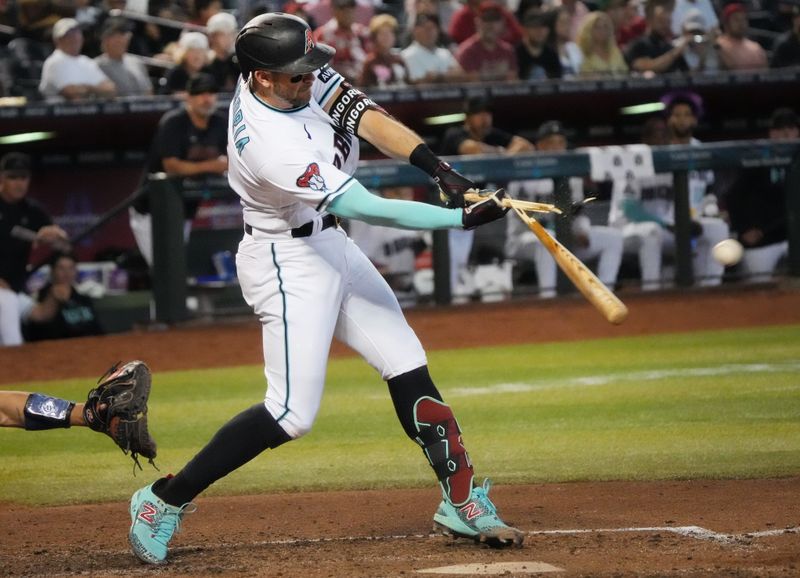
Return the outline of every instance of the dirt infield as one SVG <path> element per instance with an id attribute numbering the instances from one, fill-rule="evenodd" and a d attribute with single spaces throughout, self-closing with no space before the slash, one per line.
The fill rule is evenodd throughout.
<path id="1" fill-rule="evenodd" d="M 525 548 L 499 551 L 428 534 L 439 493 L 435 490 L 410 490 L 280 494 L 198 499 L 199 511 L 186 519 L 186 530 L 176 538 L 170 564 L 161 568 L 144 567 L 129 554 L 125 537 L 129 521 L 126 503 L 40 508 L 3 504 L 0 510 L 0 575 L 115 575 L 336 577 L 443 576 L 418 571 L 459 564 L 479 564 L 467 576 L 492 571 L 494 563 L 519 562 L 517 569 L 502 570 L 504 576 L 531 576 L 543 562 L 559 570 L 554 576 L 800 576 L 800 476 L 786 479 L 653 482 L 618 482 L 499 486 L 491 492 L 505 519 L 528 532 Z M 543 304 L 537 301 L 414 312 L 408 318 L 428 348 L 562 340 L 779 324 L 800 324 L 800 291 L 773 289 L 661 295 L 632 295 L 626 298 L 632 314 L 623 326 L 613 328 L 579 298 Z M 145 358 L 155 371 L 261 363 L 259 325 L 251 322 L 177 329 L 29 345 L 0 352 L 0 383 L 15 384 L 27 381 L 99 375 L 115 359 Z"/>

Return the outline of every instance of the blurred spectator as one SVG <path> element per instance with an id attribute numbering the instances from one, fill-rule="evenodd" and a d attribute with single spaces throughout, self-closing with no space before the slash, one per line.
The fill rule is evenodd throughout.
<path id="1" fill-rule="evenodd" d="M 368 54 L 364 63 L 359 84 L 364 87 L 370 87 L 375 86 L 381 88 L 392 86 L 402 86 L 406 84 L 409 76 L 408 70 L 402 57 L 394 50 L 398 25 L 397 21 L 393 16 L 386 14 L 374 16 L 369 26 L 372 49 Z"/>
<path id="2" fill-rule="evenodd" d="M 185 94 L 187 83 L 191 77 L 199 73 L 208 63 L 209 42 L 207 36 L 200 32 L 184 32 L 179 40 L 175 55 L 176 66 L 168 70 L 160 80 L 159 85 L 159 94 Z"/>
<path id="3" fill-rule="evenodd" d="M 70 18 L 65 18 L 58 21 L 53 28 L 53 39 L 56 49 L 44 62 L 39 89 L 42 95 L 46 97 L 60 96 L 68 100 L 76 100 L 94 97 L 112 98 L 117 93 L 114 83 L 106 76 L 95 61 L 82 54 L 83 34 L 77 21 Z"/>
<path id="4" fill-rule="evenodd" d="M 571 39 L 569 25 L 570 19 L 566 11 L 561 9 L 548 13 L 548 15 L 551 19 L 552 28 L 549 37 L 552 44 L 559 57 L 562 69 L 562 77 L 567 78 L 572 77 L 577 75 L 582 64 L 583 56 L 577 44 Z"/>
<path id="5" fill-rule="evenodd" d="M 325 23 L 314 31 L 315 40 L 329 45 L 335 48 L 336 52 L 331 62 L 331 66 L 351 83 L 356 84 L 360 77 L 364 62 L 370 46 L 368 31 L 365 26 L 355 20 L 356 10 L 356 0 L 331 0 L 333 11 L 333 17 L 329 20 L 317 20 Z"/>
<path id="6" fill-rule="evenodd" d="M 724 69 L 733 70 L 751 70 L 768 68 L 767 54 L 760 44 L 751 40 L 746 37 L 749 25 L 747 13 L 745 5 L 740 3 L 733 3 L 726 6 L 722 11 L 723 32 L 717 40 L 718 52 L 721 65 Z"/>
<path id="7" fill-rule="evenodd" d="M 178 41 L 181 33 L 181 29 L 163 26 L 153 23 L 145 23 L 142 34 L 137 34 L 137 45 L 142 47 L 142 55 L 159 58 L 166 58 L 164 52 L 169 45 Z M 148 2 L 148 15 L 180 22 L 186 22 L 186 15 L 175 2 Z"/>
<path id="8" fill-rule="evenodd" d="M 493 113 L 492 102 L 486 97 L 476 97 L 468 99 L 464 107 L 465 119 L 463 125 L 449 128 L 443 137 L 440 152 L 444 155 L 506 154 L 534 151 L 535 146 L 525 138 L 502 131 L 493 125 Z"/>
<path id="9" fill-rule="evenodd" d="M 342 4 L 337 0 L 319 0 L 306 3 L 305 10 L 317 25 L 321 26 L 336 18 L 336 12 L 339 7 L 337 4 Z M 353 4 L 353 12 L 350 17 L 351 21 L 359 24 L 362 28 L 366 28 L 372 18 L 375 14 L 375 3 L 370 0 L 355 0 Z"/>
<path id="10" fill-rule="evenodd" d="M 533 151 L 534 147 L 526 138 L 510 134 L 493 126 L 492 102 L 483 96 L 467 99 L 464 107 L 465 117 L 463 125 L 447 129 L 439 149 L 442 155 L 508 154 Z M 468 273 L 467 266 L 474 239 L 474 231 L 467 231 L 451 229 L 448 234 L 449 238 L 451 287 L 454 295 L 462 297 L 472 292 L 471 278 Z M 498 189 L 499 183 L 475 183 L 480 188 Z M 485 232 L 492 231 L 488 227 Z"/>
<path id="11" fill-rule="evenodd" d="M 652 74 L 669 73 L 679 71 L 687 71 L 688 67 L 683 57 L 688 44 L 684 36 L 674 46 L 672 43 L 671 21 L 672 17 L 672 0 L 647 0 L 645 8 L 645 15 L 647 23 L 647 30 L 645 34 L 629 44 L 626 53 L 626 58 L 632 71 Z"/>
<path id="12" fill-rule="evenodd" d="M 639 0 L 609 0 L 605 5 L 604 10 L 610 15 L 614 28 L 616 41 L 619 48 L 624 50 L 630 42 L 638 38 L 644 34 L 648 25 L 645 20 L 639 12 Z"/>
<path id="13" fill-rule="evenodd" d="M 103 72 L 114 84 L 117 96 L 129 96 L 150 95 L 153 91 L 152 84 L 145 65 L 138 59 L 127 53 L 132 34 L 128 20 L 113 17 L 106 20 L 103 26 L 101 37 L 102 54 L 94 59 Z"/>
<path id="14" fill-rule="evenodd" d="M 416 270 L 416 257 L 427 247 L 424 231 L 398 229 L 389 227 L 368 225 L 362 221 L 350 220 L 348 226 L 349 235 L 375 266 L 395 293 L 402 307 L 413 305 L 418 301 L 414 285 L 414 278 Z M 414 192 L 410 186 L 383 188 L 380 196 L 391 199 L 414 200 Z"/>
<path id="15" fill-rule="evenodd" d="M 189 9 L 190 17 L 188 22 L 199 26 L 206 26 L 210 18 L 222 11 L 223 7 L 221 0 L 189 0 Z"/>
<path id="16" fill-rule="evenodd" d="M 747 279 L 754 282 L 768 281 L 772 276 L 779 261 L 788 254 L 786 202 L 786 167 L 763 167 L 742 170 L 725 196 L 723 202 L 732 230 L 745 249 L 740 268 Z M 792 109 L 782 108 L 774 111 L 770 119 L 769 138 L 775 141 L 787 140 L 800 138 L 800 120 Z"/>
<path id="17" fill-rule="evenodd" d="M 800 66 L 800 4 L 792 7 L 793 13 L 791 29 L 777 39 L 773 47 L 772 59 L 769 65 L 773 68 L 796 66 Z"/>
<path id="18" fill-rule="evenodd" d="M 406 30 L 410 33 L 414 25 L 417 20 L 417 16 L 422 14 L 436 17 L 439 25 L 439 36 L 438 45 L 444 47 L 449 47 L 453 42 L 447 34 L 446 29 L 456 11 L 460 8 L 457 0 L 405 0 Z"/>
<path id="19" fill-rule="evenodd" d="M 537 8 L 532 8 L 525 14 L 523 22 L 524 34 L 521 42 L 515 48 L 519 71 L 519 77 L 523 80 L 539 80 L 549 78 L 562 78 L 562 66 L 558 55 L 548 40 L 550 29 L 548 25 L 548 15 Z"/>
<path id="20" fill-rule="evenodd" d="M 585 3 L 580 0 L 556 0 L 551 4 L 566 13 L 569 18 L 569 36 L 571 40 L 577 42 L 578 34 L 583 24 L 585 19 L 588 15 L 589 11 Z"/>
<path id="21" fill-rule="evenodd" d="M 283 10 L 285 13 L 297 16 L 308 23 L 312 30 L 318 27 L 315 19 L 308 11 L 309 7 L 308 3 L 302 2 L 298 2 L 291 0 L 285 4 Z"/>
<path id="22" fill-rule="evenodd" d="M 220 12 L 210 17 L 207 24 L 207 34 L 213 55 L 210 63 L 206 66 L 205 71 L 213 75 L 221 92 L 232 92 L 235 88 L 241 70 L 234 59 L 234 49 L 235 39 L 239 29 L 236 19 L 231 13 Z"/>
<path id="23" fill-rule="evenodd" d="M 57 253 L 50 261 L 50 281 L 38 293 L 36 301 L 44 313 L 36 319 L 29 319 L 23 326 L 25 341 L 36 341 L 52 339 L 63 339 L 103 334 L 94 306 L 94 301 L 90 296 L 80 293 L 76 287 L 78 275 L 76 260 L 71 253 Z"/>
<path id="24" fill-rule="evenodd" d="M 475 35 L 478 31 L 478 23 L 482 18 L 485 11 L 490 10 L 494 13 L 498 13 L 497 19 L 502 23 L 498 27 L 497 35 L 504 41 L 512 46 L 516 45 L 521 40 L 523 33 L 519 23 L 511 12 L 503 6 L 491 0 L 465 0 L 464 4 L 452 17 L 448 30 L 448 34 L 451 40 L 460 45 Z"/>
<path id="25" fill-rule="evenodd" d="M 217 86 L 213 77 L 206 73 L 200 73 L 189 79 L 185 88 L 187 94 L 184 107 L 166 112 L 160 119 L 151 149 L 148 169 L 149 173 L 164 172 L 169 176 L 188 177 L 211 175 L 223 175 L 227 170 L 227 121 L 225 112 L 217 110 Z M 148 194 L 144 193 L 129 210 L 130 226 L 142 255 L 151 267 L 153 262 L 152 229 Z M 188 239 L 192 220 L 197 212 L 198 200 L 185 200 L 185 219 L 184 238 Z"/>
<path id="26" fill-rule="evenodd" d="M 54 302 L 38 305 L 25 293 L 28 263 L 33 245 L 43 243 L 59 248 L 68 248 L 67 233 L 54 223 L 49 214 L 37 203 L 27 197 L 31 180 L 31 161 L 27 154 L 13 152 L 5 154 L 0 161 L 0 346 L 20 345 L 23 341 L 21 327 L 23 321 L 44 319 L 55 306 Z"/>
<path id="27" fill-rule="evenodd" d="M 513 80 L 518 78 L 518 70 L 515 52 L 511 45 L 500 38 L 503 27 L 503 9 L 492 0 L 484 0 L 479 7 L 479 16 L 476 20 L 477 32 L 459 45 L 456 55 L 457 60 L 470 80 L 490 81 L 505 80 Z"/>
<path id="28" fill-rule="evenodd" d="M 583 60 L 580 70 L 580 75 L 584 76 L 599 75 L 616 75 L 627 74 L 628 68 L 624 58 L 617 45 L 612 21 L 609 15 L 601 11 L 596 11 L 588 15 L 584 20 L 583 25 L 578 34 L 577 43 L 583 55 Z"/>
<path id="29" fill-rule="evenodd" d="M 708 33 L 713 34 L 717 33 L 719 29 L 719 21 L 713 4 L 711 0 L 675 0 L 671 24 L 673 35 L 677 37 L 683 33 L 687 16 L 690 12 L 695 12 L 700 13 L 701 21 Z"/>
<path id="30" fill-rule="evenodd" d="M 606 226 L 593 225 L 586 215 L 577 214 L 572 222 L 573 252 L 580 260 L 598 259 L 597 274 L 601 281 L 613 290 L 616 283 L 623 252 L 623 235 L 619 230 Z M 506 256 L 522 262 L 533 260 L 537 275 L 540 298 L 551 298 L 556 296 L 557 265 L 555 261 L 530 230 L 519 218 L 506 219 L 507 233 L 505 249 Z M 553 179 L 532 179 L 523 181 L 514 181 L 508 184 L 509 195 L 513 198 L 527 201 L 555 203 Z M 542 124 L 537 132 L 535 145 L 538 152 L 562 152 L 568 150 L 568 142 L 562 125 L 557 121 L 549 121 Z M 571 202 L 581 203 L 584 199 L 583 179 L 574 177 L 568 180 Z M 543 217 L 537 215 L 538 220 L 553 233 L 554 225 L 551 214 Z"/>
<path id="31" fill-rule="evenodd" d="M 423 13 L 416 16 L 412 32 L 413 42 L 400 53 L 408 68 L 410 81 L 417 83 L 439 83 L 459 80 L 463 74 L 460 66 L 451 52 L 446 48 L 437 45 L 441 31 L 438 16 Z"/>
<path id="32" fill-rule="evenodd" d="M 686 49 L 682 55 L 691 73 L 702 72 L 715 72 L 719 70 L 719 61 L 716 46 L 716 29 L 708 30 L 702 15 L 698 10 L 688 10 L 685 15 L 681 36 L 672 43 L 676 45 L 680 42 L 686 42 Z"/>
<path id="33" fill-rule="evenodd" d="M 52 37 L 52 30 L 58 20 L 68 17 L 74 18 L 76 11 L 75 3 L 71 1 L 33 0 L 16 0 L 17 21 L 20 35 L 43 42 L 49 42 Z"/>

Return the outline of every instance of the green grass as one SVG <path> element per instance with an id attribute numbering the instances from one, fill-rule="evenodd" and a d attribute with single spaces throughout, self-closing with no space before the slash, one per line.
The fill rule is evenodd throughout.
<path id="1" fill-rule="evenodd" d="M 800 473 L 800 326 L 768 328 L 433 352 L 428 357 L 434 380 L 458 416 L 478 477 L 489 475 L 499 483 L 626 479 L 634 480 L 784 476 Z M 324 400 L 314 431 L 306 437 L 261 456 L 210 488 L 209 495 L 280 491 L 431 486 L 434 479 L 419 449 L 404 436 L 395 416 L 385 385 L 362 360 L 351 358 L 331 361 Z M 50 504 L 127 499 L 133 491 L 159 475 L 148 467 L 134 479 L 130 461 L 106 438 L 82 428 L 43 432 L 6 429 L 0 432 L 0 501 Z M 264 389 L 262 367 L 247 367 L 155 374 L 150 407 L 151 431 L 159 443 L 158 465 L 162 473 L 176 472 L 231 416 L 261 399 Z M 37 390 L 72 399 L 83 399 L 91 380 L 16 384 L 5 389 Z"/>

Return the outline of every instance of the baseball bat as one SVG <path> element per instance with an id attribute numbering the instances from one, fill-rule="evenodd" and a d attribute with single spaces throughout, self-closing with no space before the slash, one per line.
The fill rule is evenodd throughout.
<path id="1" fill-rule="evenodd" d="M 558 265 L 588 301 L 612 324 L 621 324 L 628 315 L 628 310 L 624 303 L 615 296 L 597 277 L 593 272 L 565 247 L 548 233 L 544 227 L 534 219 L 530 217 L 521 209 L 514 207 L 513 209 L 517 215 L 529 228 L 553 257 Z"/>
<path id="2" fill-rule="evenodd" d="M 524 211 L 551 213 L 561 214 L 563 212 L 553 204 L 525 201 L 504 197 L 502 201 L 503 207 L 514 208 L 518 208 Z M 482 201 L 486 198 L 476 193 L 467 193 L 463 195 L 466 202 L 473 203 Z"/>

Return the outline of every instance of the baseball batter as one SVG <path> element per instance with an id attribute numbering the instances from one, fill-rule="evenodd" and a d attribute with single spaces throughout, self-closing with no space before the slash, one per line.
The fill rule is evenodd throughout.
<path id="1" fill-rule="evenodd" d="M 132 525 L 128 535 L 135 555 L 147 563 L 164 563 L 169 543 L 183 515 L 194 507 L 190 502 L 205 488 L 266 450 L 302 436 L 311 429 L 320 405 L 330 345 L 334 335 L 360 353 L 387 381 L 396 412 L 405 432 L 422 448 L 439 481 L 444 497 L 433 519 L 442 532 L 500 545 L 521 544 L 524 534 L 502 522 L 487 494 L 490 485 L 474 486 L 473 466 L 463 445 L 459 425 L 430 378 L 422 345 L 404 318 L 395 296 L 372 264 L 337 224 L 337 217 L 362 220 L 372 224 L 414 229 L 473 228 L 505 216 L 500 193 L 487 194 L 481 202 L 465 208 L 462 195 L 474 185 L 438 159 L 414 132 L 400 124 L 327 65 L 335 51 L 329 46 L 315 43 L 307 23 L 296 17 L 276 12 L 255 17 L 239 32 L 235 48 L 243 73 L 229 110 L 229 181 L 243 205 L 245 230 L 237 255 L 237 270 L 243 294 L 262 323 L 267 390 L 266 399 L 232 418 L 176 476 L 161 479 L 135 493 L 131 502 Z M 358 158 L 358 137 L 365 138 L 387 155 L 409 161 L 432 175 L 454 208 L 445 208 L 409 201 L 385 199 L 372 194 L 352 177 Z"/>

